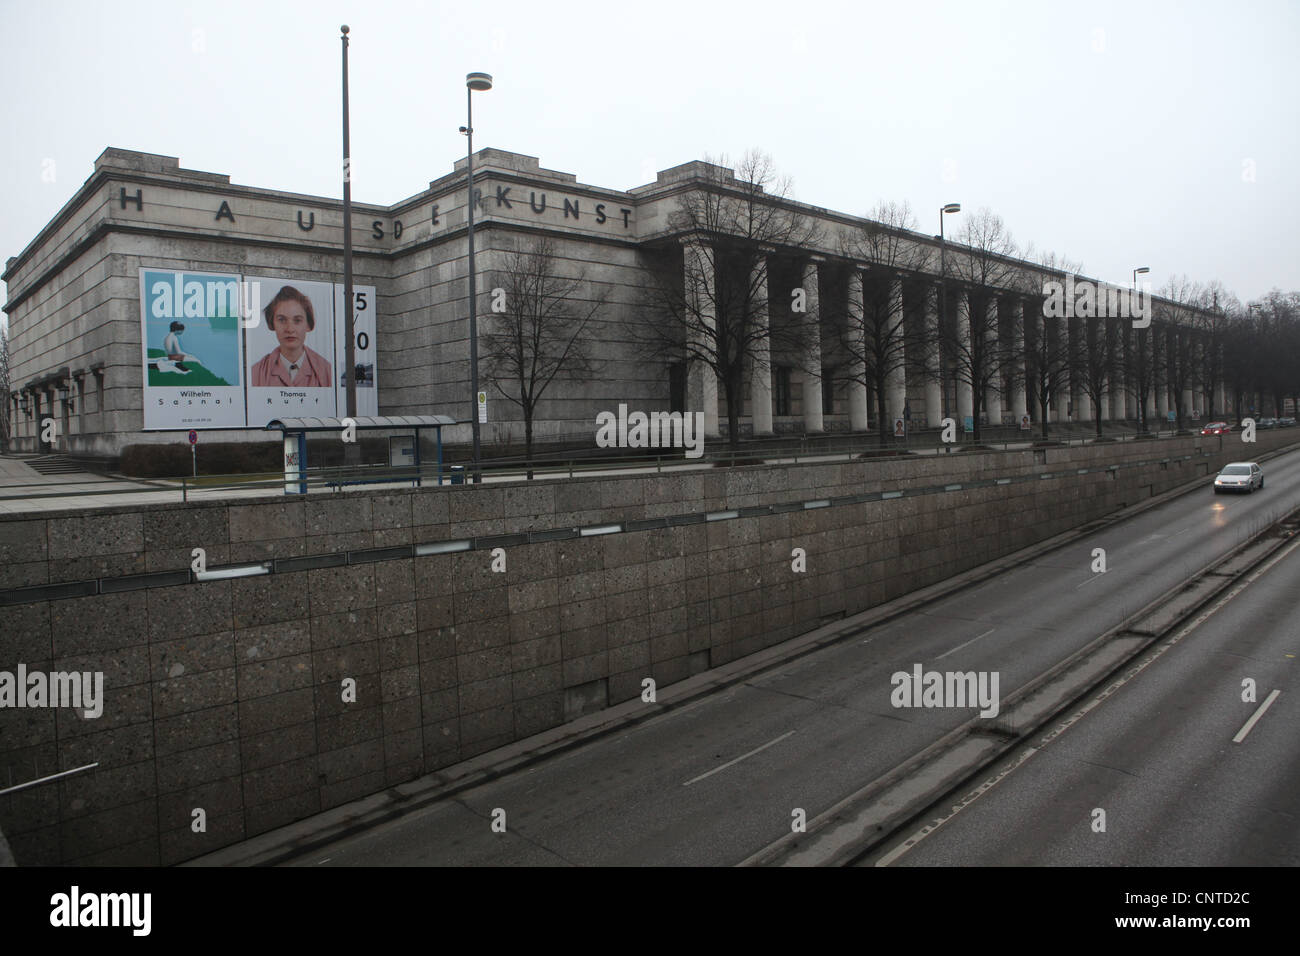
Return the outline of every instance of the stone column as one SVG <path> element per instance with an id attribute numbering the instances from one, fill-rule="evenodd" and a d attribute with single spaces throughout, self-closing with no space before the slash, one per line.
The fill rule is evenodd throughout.
<path id="1" fill-rule="evenodd" d="M 684 244 L 684 280 L 694 324 L 701 326 L 691 330 L 708 352 L 717 347 L 710 334 L 715 327 L 715 280 L 713 250 L 707 245 L 698 241 L 688 241 Z M 709 437 L 719 437 L 718 404 L 718 386 L 714 368 L 699 360 L 690 362 L 688 372 L 687 412 L 703 411 L 704 415 L 705 435 Z"/>
<path id="2" fill-rule="evenodd" d="M 1022 306 L 1018 310 L 1016 304 L 1017 300 L 1012 299 L 1009 311 L 1014 324 L 1013 334 L 1014 350 L 1011 366 L 1012 386 L 1012 412 L 1018 428 L 1021 418 L 1028 413 L 1026 349 L 1027 345 L 1026 332 L 1027 310 Z"/>
<path id="3" fill-rule="evenodd" d="M 937 286 L 927 286 L 925 296 L 926 363 L 925 404 L 927 426 L 933 428 L 941 428 L 943 416 L 942 384 L 940 366 L 940 348 L 939 339 L 940 319 L 938 310 L 940 299 Z"/>
<path id="4" fill-rule="evenodd" d="M 755 343 L 751 365 L 750 391 L 752 428 L 754 436 L 765 436 L 773 434 L 773 420 L 770 351 L 770 340 L 763 336 Z M 769 286 L 767 256 L 760 256 L 753 267 L 750 284 L 758 301 L 755 319 L 757 325 L 764 330 L 768 328 L 770 319 L 768 306 Z"/>
<path id="5" fill-rule="evenodd" d="M 850 343 L 854 356 L 851 366 L 852 380 L 849 385 L 848 398 L 851 431 L 862 432 L 869 430 L 868 397 L 864 376 L 864 365 L 861 359 L 864 339 L 863 318 L 864 309 L 863 296 L 863 278 L 861 269 L 855 265 L 850 275 L 848 312 L 850 319 Z"/>
<path id="6" fill-rule="evenodd" d="M 957 368 L 969 367 L 971 343 L 970 301 L 966 290 L 959 290 L 957 294 L 957 335 L 961 354 L 957 359 Z M 965 418 L 973 416 L 973 391 L 971 382 L 963 381 L 959 375 L 956 383 L 957 399 L 957 413 L 956 417 L 958 429 L 962 429 Z"/>
<path id="7" fill-rule="evenodd" d="M 806 433 L 821 433 L 824 429 L 822 398 L 819 291 L 819 269 L 820 257 L 812 257 L 804 266 L 802 285 L 805 295 L 806 314 L 804 318 L 807 340 L 807 346 L 804 360 L 805 370 L 802 390 L 804 427 Z"/>
<path id="8" fill-rule="evenodd" d="M 998 303 L 996 297 L 990 296 L 987 301 L 983 329 L 985 337 L 986 360 L 1000 368 L 1001 364 L 997 357 L 1000 346 Z M 993 380 L 985 390 L 984 408 L 990 427 L 999 427 L 1002 423 L 1002 403 L 999 376 Z"/>
<path id="9" fill-rule="evenodd" d="M 1044 330 L 1051 344 L 1051 354 L 1055 357 L 1057 364 L 1061 365 L 1061 356 L 1069 353 L 1069 319 L 1043 317 Z M 1057 385 L 1053 401 L 1053 422 L 1062 423 L 1069 421 L 1067 405 L 1072 396 L 1068 375 L 1064 369 L 1058 369 Z"/>
<path id="10" fill-rule="evenodd" d="M 886 379 L 887 410 L 888 418 L 886 425 L 892 433 L 893 422 L 903 416 L 906 399 L 905 346 L 903 287 L 901 276 L 889 279 L 889 317 L 888 362 L 890 369 Z"/>
<path id="11" fill-rule="evenodd" d="M 1091 397 L 1084 388 L 1080 387 L 1077 392 L 1076 413 L 1075 420 L 1079 422 L 1093 422 L 1093 411 Z"/>

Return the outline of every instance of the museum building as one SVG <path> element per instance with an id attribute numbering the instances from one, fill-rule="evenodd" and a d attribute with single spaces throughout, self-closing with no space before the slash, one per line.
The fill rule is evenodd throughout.
<path id="1" fill-rule="evenodd" d="M 343 204 L 337 200 L 232 184 L 226 175 L 183 169 L 175 158 L 108 147 L 83 186 L 4 271 L 11 350 L 11 448 L 113 460 L 131 445 L 182 442 L 190 429 L 203 429 L 205 441 L 269 441 L 265 423 L 277 417 L 332 417 L 344 415 Z M 805 226 L 803 244 L 766 243 L 748 288 L 761 290 L 761 322 L 806 332 L 796 351 L 783 351 L 775 334 L 746 360 L 743 388 L 733 389 L 739 432 L 747 436 L 874 431 L 876 402 L 842 334 L 845 316 L 862 315 L 864 288 L 886 284 L 901 340 L 932 343 L 887 372 L 886 421 L 935 429 L 948 416 L 1011 424 L 1039 418 L 1029 381 L 1037 336 L 1086 337 L 1086 323 L 1044 321 L 1042 283 L 1067 277 L 1030 263 L 1012 262 L 1023 282 L 990 291 L 966 288 L 942 262 L 962 264 L 963 248 L 920 233 L 899 234 L 908 268 L 863 260 L 850 239 L 872 224 L 862 218 L 772 196 L 759 199 Z M 622 192 L 583 184 L 572 174 L 543 169 L 535 157 L 486 148 L 474 155 L 475 228 L 481 386 L 490 395 L 484 445 L 520 439 L 521 414 L 482 372 L 483 336 L 491 333 L 493 281 L 520 243 L 547 236 L 559 271 L 580 281 L 574 294 L 595 307 L 583 335 L 593 360 L 586 374 L 559 374 L 538 408 L 533 429 L 538 442 L 594 436 L 596 415 L 619 407 L 703 412 L 706 435 L 717 436 L 729 427 L 725 391 L 708 365 L 665 353 L 648 357 L 638 329 L 660 320 L 652 291 L 667 273 L 687 300 L 720 288 L 725 247 L 745 237 L 703 232 L 680 213 L 702 196 L 746 194 L 732 170 L 695 161 L 657 173 L 655 182 Z M 466 161 L 423 191 L 391 206 L 352 203 L 352 233 L 358 414 L 471 416 L 475 401 L 470 387 Z M 1147 397 L 1147 418 L 1164 420 L 1170 409 L 1224 410 L 1223 383 L 1164 375 L 1200 332 L 1160 320 L 1160 299 L 1147 348 L 1156 388 Z M 1110 383 L 1097 402 L 1081 384 L 1064 378 L 1054 386 L 1048 417 L 1055 421 L 1134 420 L 1138 413 L 1127 356 L 1135 338 L 1124 320 Z M 1013 358 L 974 402 L 975 383 L 955 373 L 960 361 L 937 332 L 953 326 L 969 347 L 972 313 L 990 320 L 978 327 Z M 449 444 L 469 440 L 469 426 L 455 426 L 443 436 Z"/>

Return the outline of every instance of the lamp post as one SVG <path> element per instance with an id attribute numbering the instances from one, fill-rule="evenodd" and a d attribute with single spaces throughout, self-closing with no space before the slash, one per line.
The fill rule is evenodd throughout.
<path id="1" fill-rule="evenodd" d="M 1146 380 L 1145 337 L 1146 327 L 1140 329 L 1138 338 L 1139 350 L 1138 362 L 1139 366 L 1139 377 L 1145 385 Z M 1138 434 L 1146 432 L 1145 411 L 1145 388 L 1144 393 L 1138 396 Z M 1132 280 L 1134 292 L 1137 292 L 1137 275 L 1150 273 L 1149 267 L 1138 267 L 1133 270 Z"/>
<path id="2" fill-rule="evenodd" d="M 946 319 L 946 260 L 945 255 L 946 245 L 944 235 L 944 215 L 959 213 L 961 208 L 960 203 L 947 203 L 940 208 L 940 235 L 941 265 L 939 287 L 939 320 L 936 326 L 936 333 L 940 334 L 942 324 Z M 942 391 L 943 397 L 943 416 L 948 418 L 947 391 L 945 387 Z"/>
<path id="3" fill-rule="evenodd" d="M 475 483 L 481 483 L 480 456 L 480 426 L 478 408 L 478 383 L 475 256 L 474 235 L 474 212 L 472 124 L 472 92 L 491 90 L 493 84 L 492 77 L 487 73 L 476 72 L 467 74 L 467 125 L 461 130 L 467 135 L 467 222 L 469 297 L 469 326 L 472 402 L 471 419 L 473 439 L 473 474 Z"/>

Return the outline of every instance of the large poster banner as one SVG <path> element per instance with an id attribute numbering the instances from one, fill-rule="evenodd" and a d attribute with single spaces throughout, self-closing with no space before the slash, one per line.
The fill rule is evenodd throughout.
<path id="1" fill-rule="evenodd" d="M 332 284 L 308 280 L 245 276 L 252 302 L 260 304 L 258 314 L 247 322 L 245 352 L 247 369 L 248 407 L 247 425 L 261 428 L 271 420 L 296 417 L 335 418 L 335 298 Z"/>
<path id="2" fill-rule="evenodd" d="M 354 286 L 354 358 L 356 369 L 356 408 L 358 416 L 375 416 L 379 415 L 376 373 L 376 291 L 374 286 Z M 338 417 L 345 417 L 347 408 L 346 387 L 346 330 L 344 324 L 344 285 L 337 282 L 334 286 L 335 315 L 339 318 L 336 324 L 335 352 L 339 373 L 336 379 Z"/>
<path id="3" fill-rule="evenodd" d="M 245 426 L 239 276 L 150 269 L 140 269 L 140 284 L 142 352 L 144 395 L 144 429 L 195 429 Z"/>

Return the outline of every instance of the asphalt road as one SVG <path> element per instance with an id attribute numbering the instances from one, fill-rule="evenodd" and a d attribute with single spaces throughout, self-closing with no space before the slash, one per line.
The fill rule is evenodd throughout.
<path id="1" fill-rule="evenodd" d="M 1210 605 L 1170 650 L 1155 657 L 1104 702 L 1029 754 L 1023 750 L 987 775 L 1000 781 L 953 815 L 961 797 L 935 816 L 944 822 L 903 854 L 893 845 L 870 861 L 892 865 L 1253 866 L 1300 866 L 1300 679 L 1300 634 L 1296 626 L 1297 595 L 1300 591 L 1300 544 L 1298 540 L 1236 595 Z M 1255 681 L 1253 700 L 1243 700 L 1243 680 Z M 1104 832 L 1094 826 L 1098 810 L 1105 811 Z"/>
<path id="2" fill-rule="evenodd" d="M 891 675 L 920 663 L 927 670 L 999 672 L 1002 698 L 1246 539 L 1252 531 L 1300 505 L 1300 451 L 1265 463 L 1266 490 L 1247 496 L 1217 496 L 1206 486 L 892 622 L 774 669 L 747 682 L 342 840 L 298 860 L 298 865 L 727 865 L 737 863 L 790 832 L 793 811 L 802 809 L 809 820 L 971 717 L 977 708 L 902 709 L 891 706 Z M 1126 758 L 1110 757 L 1115 770 L 1078 770 L 1093 786 L 1101 779 L 1145 769 L 1164 809 L 1187 786 L 1170 753 L 1190 754 L 1194 701 L 1186 700 L 1128 731 Z M 1036 862 L 1054 862 L 1051 824 L 1044 818 L 1042 835 L 1020 827 L 1016 819 L 990 823 L 989 857 L 956 847 L 942 862 L 1027 862 L 1024 857 L 1001 859 L 996 855 L 1016 846 Z M 1268 796 L 1295 790 L 1295 760 L 1256 766 L 1260 783 L 1234 792 L 1256 794 L 1258 804 L 1240 804 L 1221 827 L 1268 832 Z M 1254 644 L 1261 700 L 1281 678 L 1268 669 L 1281 644 Z M 1192 827 L 1181 842 L 1187 861 L 1214 862 L 1217 850 Z M 1239 666 L 1224 677 L 1220 660 L 1202 665 L 1200 697 L 1213 679 L 1230 690 L 1244 673 Z M 1072 785 L 1050 779 L 1033 788 L 1049 805 Z M 1093 548 L 1105 548 L 1107 572 L 1093 573 Z M 1132 805 L 1115 803 L 1123 824 L 1132 835 Z M 1223 714 L 1237 714 L 1245 707 L 1226 698 Z M 1260 723 L 1287 726 L 1271 711 Z M 1207 801 L 1201 814 L 1222 813 Z M 1286 588 L 1277 591 L 1284 610 Z"/>

